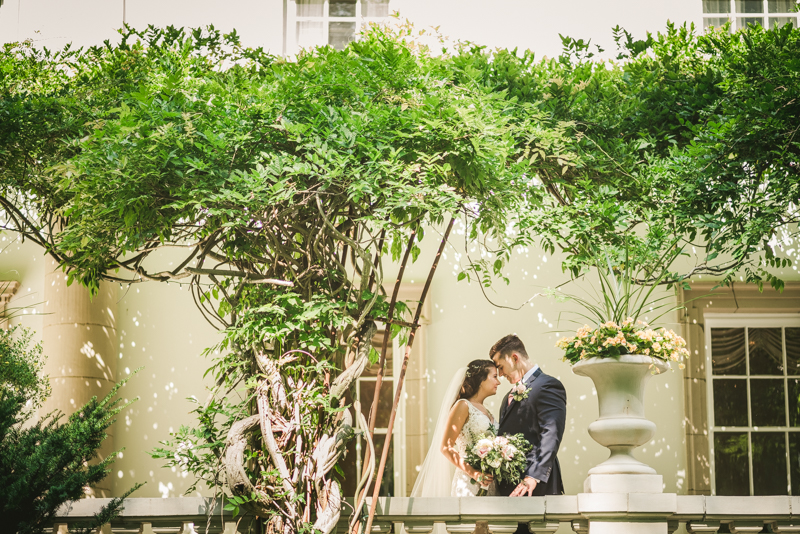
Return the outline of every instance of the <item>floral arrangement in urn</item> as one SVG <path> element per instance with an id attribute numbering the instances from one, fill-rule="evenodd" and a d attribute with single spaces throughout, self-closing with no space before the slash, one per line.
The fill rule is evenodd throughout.
<path id="1" fill-rule="evenodd" d="M 563 360 L 575 364 L 591 358 L 619 358 L 625 355 L 647 356 L 666 362 L 678 362 L 681 369 L 685 367 L 681 361 L 689 355 L 685 340 L 673 331 L 665 328 L 653 328 L 646 322 L 638 319 L 646 313 L 656 313 L 654 321 L 683 307 L 673 304 L 675 296 L 655 292 L 660 287 L 669 288 L 685 282 L 682 278 L 670 272 L 669 267 L 682 252 L 677 246 L 669 247 L 669 252 L 657 258 L 632 257 L 626 245 L 622 250 L 606 249 L 593 255 L 601 290 L 592 298 L 583 298 L 575 295 L 555 294 L 556 298 L 563 300 L 572 300 L 581 306 L 586 313 L 574 312 L 579 316 L 594 322 L 597 326 L 583 325 L 573 337 L 561 337 L 556 346 L 565 351 Z"/>
<path id="2" fill-rule="evenodd" d="M 628 354 L 636 354 L 650 356 L 669 362 L 679 362 L 679 369 L 685 368 L 682 359 L 689 355 L 685 340 L 673 331 L 662 328 L 653 329 L 646 323 L 628 318 L 620 324 L 610 321 L 603 323 L 596 327 L 585 325 L 572 337 L 562 337 L 557 343 L 557 347 L 565 351 L 563 360 L 574 364 L 591 357 L 612 358 Z"/>

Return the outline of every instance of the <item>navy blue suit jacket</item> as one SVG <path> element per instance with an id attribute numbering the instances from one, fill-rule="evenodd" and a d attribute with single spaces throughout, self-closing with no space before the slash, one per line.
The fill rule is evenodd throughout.
<path id="1" fill-rule="evenodd" d="M 564 489 L 557 455 L 565 428 L 566 414 L 566 391 L 561 382 L 537 369 L 524 384 L 529 388 L 528 397 L 519 401 L 513 400 L 509 406 L 506 395 L 501 401 L 499 435 L 514 435 L 520 433 L 534 446 L 527 456 L 527 467 L 523 475 L 532 477 L 540 481 L 535 490 L 533 495 L 558 495 L 563 493 Z M 517 485 L 504 482 L 498 485 L 499 494 L 508 496 Z"/>

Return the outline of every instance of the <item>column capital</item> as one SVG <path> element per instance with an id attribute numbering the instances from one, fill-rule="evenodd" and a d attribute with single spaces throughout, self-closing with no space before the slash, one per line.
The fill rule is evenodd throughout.
<path id="1" fill-rule="evenodd" d="M 4 330 L 8 328 L 8 320 L 5 319 L 6 313 L 6 308 L 11 299 L 16 293 L 20 286 L 20 282 L 16 281 L 0 280 L 0 327 Z"/>

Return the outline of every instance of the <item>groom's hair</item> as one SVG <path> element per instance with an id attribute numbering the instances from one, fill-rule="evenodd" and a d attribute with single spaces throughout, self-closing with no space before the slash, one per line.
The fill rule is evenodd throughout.
<path id="1" fill-rule="evenodd" d="M 516 352 L 527 359 L 528 355 L 522 341 L 514 334 L 510 334 L 503 337 L 492 346 L 489 352 L 489 356 L 492 360 L 496 354 L 503 358 L 509 358 L 512 352 Z"/>

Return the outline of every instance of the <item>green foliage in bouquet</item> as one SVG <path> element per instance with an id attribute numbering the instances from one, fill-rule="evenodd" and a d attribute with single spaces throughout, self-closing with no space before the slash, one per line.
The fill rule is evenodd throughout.
<path id="1" fill-rule="evenodd" d="M 520 434 L 505 436 L 497 436 L 492 433 L 486 433 L 480 435 L 476 441 L 467 451 L 465 462 L 484 473 L 493 475 L 497 482 L 503 482 L 516 483 L 520 481 L 527 464 L 526 454 L 532 449 L 532 445 Z"/>

